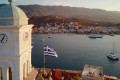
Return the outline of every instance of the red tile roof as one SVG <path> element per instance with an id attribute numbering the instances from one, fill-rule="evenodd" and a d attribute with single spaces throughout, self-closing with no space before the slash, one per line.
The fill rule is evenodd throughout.
<path id="1" fill-rule="evenodd" d="M 81 71 L 77 72 L 79 71 L 65 71 L 63 72 L 64 76 L 63 74 L 64 78 L 64 80 L 71 80 L 71 78 L 74 78 L 75 79 L 77 75 L 80 76 L 82 75 L 82 72 Z"/>
<path id="2" fill-rule="evenodd" d="M 61 80 L 62 78 L 62 70 L 59 70 L 55 69 L 57 70 L 52 69 L 51 72 L 52 70 L 52 79 L 55 80 Z"/>

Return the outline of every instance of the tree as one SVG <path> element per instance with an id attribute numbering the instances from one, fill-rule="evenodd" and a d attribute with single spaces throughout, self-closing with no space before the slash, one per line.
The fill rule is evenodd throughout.
<path id="1" fill-rule="evenodd" d="M 76 75 L 78 76 L 74 79 L 72 77 L 71 80 L 82 80 L 80 76 Z"/>
<path id="2" fill-rule="evenodd" d="M 77 75 L 76 79 L 74 80 L 83 80 Z"/>
<path id="3" fill-rule="evenodd" d="M 72 78 L 71 78 L 71 80 L 76 80 Z"/>

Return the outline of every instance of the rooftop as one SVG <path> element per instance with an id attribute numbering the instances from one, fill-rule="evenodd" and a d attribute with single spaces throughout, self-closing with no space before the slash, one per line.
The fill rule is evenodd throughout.
<path id="1" fill-rule="evenodd" d="M 102 78 L 103 76 L 103 71 L 102 67 L 100 67 L 89 65 L 86 64 L 83 71 L 82 76 L 93 77 L 98 78 Z"/>

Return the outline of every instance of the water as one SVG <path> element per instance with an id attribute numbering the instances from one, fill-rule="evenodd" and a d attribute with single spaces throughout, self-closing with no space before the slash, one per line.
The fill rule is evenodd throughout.
<path id="1" fill-rule="evenodd" d="M 46 40 L 46 44 L 50 47 L 54 48 L 56 51 L 58 55 L 58 58 L 50 57 L 47 56 L 46 59 L 46 68 L 64 69 L 71 70 L 83 70 L 85 64 L 96 65 L 94 66 L 99 66 L 103 67 L 104 74 L 112 76 L 116 76 L 116 77 L 120 78 L 120 61 L 112 61 L 108 59 L 107 59 L 106 55 L 113 51 L 113 42 L 115 42 L 115 47 L 116 53 L 120 58 L 120 35 L 112 36 L 106 35 L 105 34 L 103 38 L 93 39 L 88 38 L 88 35 L 72 34 L 53 34 L 52 37 L 54 38 L 48 38 L 48 36 L 43 34 L 37 34 L 33 35 L 33 42 L 34 42 L 33 46 L 34 46 L 32 50 L 32 65 L 35 67 L 43 67 L 43 45 L 40 40 L 41 38 L 45 38 Z"/>

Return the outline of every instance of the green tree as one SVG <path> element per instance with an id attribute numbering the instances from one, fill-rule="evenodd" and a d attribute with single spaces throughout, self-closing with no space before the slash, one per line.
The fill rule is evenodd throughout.
<path id="1" fill-rule="evenodd" d="M 71 78 L 71 80 L 76 80 L 72 78 Z"/>
<path id="2" fill-rule="evenodd" d="M 78 76 L 74 79 L 72 77 L 71 80 L 82 80 L 80 76 L 76 75 Z"/>
<path id="3" fill-rule="evenodd" d="M 76 79 L 74 80 L 82 80 L 80 76 L 77 75 Z"/>

